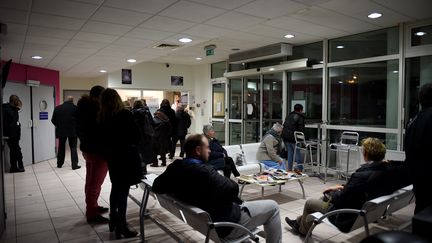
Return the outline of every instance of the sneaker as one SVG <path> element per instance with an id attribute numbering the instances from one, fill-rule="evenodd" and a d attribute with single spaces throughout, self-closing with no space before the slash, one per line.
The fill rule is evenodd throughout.
<path id="1" fill-rule="evenodd" d="M 105 213 L 107 213 L 109 210 L 110 209 L 105 207 L 99 206 L 98 205 L 97 211 L 102 214 Z"/>
<path id="2" fill-rule="evenodd" d="M 72 170 L 80 169 L 82 167 L 78 165 L 79 166 L 72 167 Z"/>
<path id="3" fill-rule="evenodd" d="M 98 215 L 96 216 L 91 218 L 87 218 L 87 222 L 91 224 L 99 224 L 108 223 L 109 221 L 109 219 L 104 217 L 100 215 Z"/>
<path id="4" fill-rule="evenodd" d="M 285 217 L 285 220 L 288 225 L 292 228 L 292 230 L 295 234 L 304 235 L 300 233 L 299 229 L 300 227 L 297 221 L 298 220 L 292 220 L 287 217 Z"/>

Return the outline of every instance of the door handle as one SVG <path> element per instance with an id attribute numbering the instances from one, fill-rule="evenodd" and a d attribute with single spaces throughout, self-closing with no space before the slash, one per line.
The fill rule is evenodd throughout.
<path id="1" fill-rule="evenodd" d="M 29 128 L 33 127 L 33 121 L 31 120 L 28 121 L 28 126 Z"/>

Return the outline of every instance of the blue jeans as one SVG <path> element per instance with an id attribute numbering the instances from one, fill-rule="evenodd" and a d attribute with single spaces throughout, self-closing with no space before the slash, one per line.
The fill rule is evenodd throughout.
<path id="1" fill-rule="evenodd" d="M 287 149 L 288 153 L 287 157 L 288 163 L 288 170 L 291 171 L 293 170 L 293 160 L 295 145 L 295 143 L 285 142 L 285 145 Z M 297 148 L 295 161 L 297 162 L 295 169 L 301 170 L 302 172 L 303 168 L 303 160 L 300 149 Z"/>
<path id="2" fill-rule="evenodd" d="M 263 164 L 264 164 L 265 169 L 271 169 L 269 168 L 277 169 L 286 170 L 285 163 L 283 162 L 280 164 L 277 162 L 270 160 L 264 160 L 260 162 Z"/>

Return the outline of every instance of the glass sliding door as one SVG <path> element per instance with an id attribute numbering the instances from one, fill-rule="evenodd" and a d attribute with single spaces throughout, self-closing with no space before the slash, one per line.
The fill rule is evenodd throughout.
<path id="1" fill-rule="evenodd" d="M 216 137 L 222 145 L 225 145 L 225 122 L 226 116 L 225 118 L 226 107 L 225 102 L 226 104 L 226 84 L 227 83 L 224 82 L 220 83 L 213 83 L 212 86 L 212 124 L 216 133 Z"/>
<path id="2" fill-rule="evenodd" d="M 283 108 L 282 91 L 282 85 L 283 73 L 275 73 L 263 75 L 263 92 L 262 111 L 262 123 L 263 121 L 262 130 L 262 136 L 271 128 L 274 123 L 278 122 L 282 125 L 282 112 Z"/>
<path id="3" fill-rule="evenodd" d="M 261 114 L 260 110 L 261 102 L 261 80 L 260 76 L 252 76 L 248 77 L 244 77 L 244 90 L 243 94 L 244 114 L 244 143 L 252 143 L 259 142 L 261 137 L 260 130 L 260 118 Z"/>
<path id="4" fill-rule="evenodd" d="M 242 106 L 243 100 L 242 102 L 243 90 L 243 83 L 241 78 L 236 78 L 234 79 L 230 79 L 229 82 L 228 91 L 229 95 L 228 100 L 228 106 L 229 114 L 228 118 L 229 126 L 228 124 L 229 140 L 229 144 L 232 145 L 241 144 L 243 140 L 242 137 L 242 116 L 243 110 Z"/>

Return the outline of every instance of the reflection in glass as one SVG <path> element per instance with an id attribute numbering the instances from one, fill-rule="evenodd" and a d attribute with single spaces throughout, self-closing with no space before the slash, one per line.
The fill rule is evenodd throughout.
<path id="1" fill-rule="evenodd" d="M 262 134 L 264 135 L 271 127 L 274 123 L 278 122 L 282 124 L 282 85 L 283 73 L 274 73 L 272 74 L 267 74 L 263 76 L 263 105 L 262 103 L 263 109 L 263 129 Z"/>
<path id="2" fill-rule="evenodd" d="M 323 42 L 321 41 L 304 45 L 296 46 L 293 47 L 293 55 L 289 57 L 288 56 L 288 60 L 292 60 L 304 58 L 308 58 L 308 61 L 312 64 L 316 64 L 321 63 L 322 60 L 323 62 Z"/>
<path id="3" fill-rule="evenodd" d="M 260 78 L 259 76 L 256 76 L 252 77 L 245 77 L 244 98 L 244 99 L 245 120 L 259 120 L 260 118 Z"/>
<path id="4" fill-rule="evenodd" d="M 229 89 L 229 113 L 230 111 L 229 118 L 232 119 L 241 119 L 242 117 L 242 106 L 241 108 L 242 100 L 242 80 L 240 79 L 232 79 L 228 81 L 230 82 Z"/>
<path id="5" fill-rule="evenodd" d="M 226 62 L 224 61 L 220 62 L 211 64 L 211 78 L 217 78 L 224 77 L 224 73 L 226 72 Z"/>
<path id="6" fill-rule="evenodd" d="M 415 46 L 428 45 L 432 44 L 432 25 L 427 25 L 429 26 L 425 26 L 411 29 L 411 46 Z"/>
<path id="7" fill-rule="evenodd" d="M 245 139 L 244 143 L 253 143 L 260 142 L 259 123 L 260 122 L 256 122 L 248 121 L 244 123 L 245 125 L 245 131 L 244 135 Z"/>
<path id="8" fill-rule="evenodd" d="M 213 98 L 212 113 L 212 117 L 217 118 L 224 118 L 225 116 L 225 83 L 218 83 L 212 85 L 213 87 L 213 94 L 212 92 Z"/>
<path id="9" fill-rule="evenodd" d="M 397 120 L 398 108 L 397 104 L 398 98 L 398 60 L 387 61 L 334 67 L 329 69 L 329 79 L 330 83 L 329 92 L 329 98 L 330 124 L 339 125 L 354 125 L 397 128 Z"/>
<path id="10" fill-rule="evenodd" d="M 314 69 L 310 70 L 291 72 L 288 73 L 288 115 L 293 109 L 294 105 L 298 103 L 303 105 L 305 114 L 306 123 L 310 123 L 321 122 L 322 118 L 322 69 Z"/>
<path id="11" fill-rule="evenodd" d="M 241 123 L 229 123 L 229 139 L 230 145 L 235 145 L 242 144 L 242 138 L 241 127 Z"/>
<path id="12" fill-rule="evenodd" d="M 213 121 L 212 124 L 215 131 L 215 135 L 217 140 L 223 145 L 225 144 L 225 124 L 223 122 L 219 122 Z"/>
<path id="13" fill-rule="evenodd" d="M 388 55 L 399 53 L 399 27 L 393 27 L 391 28 L 383 29 L 349 36 L 333 39 L 329 41 L 329 61 L 332 62 L 355 59 Z"/>
<path id="14" fill-rule="evenodd" d="M 385 144 L 387 149 L 390 150 L 396 150 L 397 148 L 397 134 L 383 133 L 369 132 L 365 132 L 359 131 L 359 145 L 361 145 L 361 141 L 366 138 L 369 137 L 374 137 L 379 139 Z M 341 130 L 330 130 L 330 138 L 329 143 L 336 143 L 340 141 L 340 137 L 343 131 Z"/>

